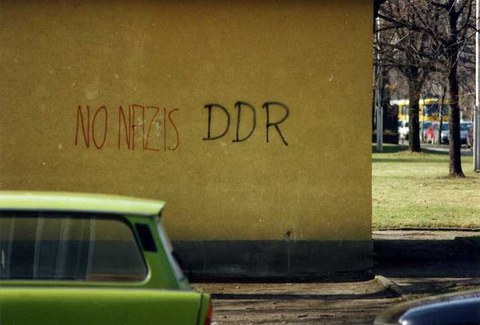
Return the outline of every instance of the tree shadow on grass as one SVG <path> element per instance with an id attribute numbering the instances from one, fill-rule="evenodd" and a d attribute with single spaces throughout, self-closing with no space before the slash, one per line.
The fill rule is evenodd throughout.
<path id="1" fill-rule="evenodd" d="M 422 148 L 420 153 L 410 153 L 408 146 L 402 145 L 387 145 L 383 147 L 383 152 L 376 152 L 376 146 L 372 144 L 372 153 L 377 154 L 372 158 L 372 162 L 404 163 L 448 163 L 448 160 L 445 159 L 449 154 L 448 150 L 443 150 L 440 148 Z M 392 156 L 382 156 L 385 154 L 395 154 L 398 153 L 404 153 L 404 155 Z M 412 157 L 416 157 L 413 160 Z"/>
<path id="2" fill-rule="evenodd" d="M 412 160 L 404 158 L 399 158 L 395 159 L 391 158 L 372 158 L 372 162 L 377 163 L 435 163 L 448 164 L 448 162 L 443 159 L 420 159 Z"/>
<path id="3" fill-rule="evenodd" d="M 403 152 L 408 152 L 409 148 L 407 145 L 384 145 L 383 147 L 383 151 L 381 152 L 377 152 L 376 144 L 372 144 L 372 153 L 383 154 L 389 154 Z M 449 154 L 448 147 L 444 147 L 438 146 L 440 147 L 432 147 L 428 148 L 422 147 L 421 150 L 422 153 L 430 154 L 434 155 L 445 156 Z"/>
<path id="4" fill-rule="evenodd" d="M 393 153 L 397 153 L 402 151 L 406 151 L 408 150 L 408 146 L 404 145 L 384 145 L 383 148 L 383 152 L 377 152 L 375 144 L 372 144 L 372 153 L 386 154 Z"/>
<path id="5" fill-rule="evenodd" d="M 433 149 L 429 148 L 422 148 L 422 152 L 425 153 L 433 155 L 442 156 L 448 156 L 449 154 L 449 153 L 448 149 L 447 149 L 443 151 Z"/>

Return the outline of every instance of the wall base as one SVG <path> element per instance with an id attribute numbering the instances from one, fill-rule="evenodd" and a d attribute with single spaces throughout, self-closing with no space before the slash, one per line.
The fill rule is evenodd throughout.
<path id="1" fill-rule="evenodd" d="M 298 280 L 313 280 L 328 277 L 338 273 L 349 274 L 356 273 L 358 276 L 373 266 L 372 251 L 372 241 L 366 241 L 175 241 L 173 245 L 181 261 L 183 270 L 193 281 L 213 279 L 275 280 L 287 279 Z"/>

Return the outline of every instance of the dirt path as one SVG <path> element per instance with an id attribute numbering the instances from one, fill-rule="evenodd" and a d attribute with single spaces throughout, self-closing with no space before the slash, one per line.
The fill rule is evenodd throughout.
<path id="1" fill-rule="evenodd" d="M 224 324 L 371 324 L 376 314 L 388 306 L 400 300 L 399 296 L 392 291 L 387 289 L 377 280 L 342 283 L 319 283 L 245 284 L 195 284 L 201 289 L 214 294 L 214 323 L 219 325 Z"/>

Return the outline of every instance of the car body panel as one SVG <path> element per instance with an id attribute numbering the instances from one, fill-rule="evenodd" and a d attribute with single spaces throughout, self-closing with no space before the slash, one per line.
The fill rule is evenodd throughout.
<path id="1" fill-rule="evenodd" d="M 158 200 L 152 200 L 102 194 L 72 193 L 63 192 L 11 191 L 0 191 L 0 209 L 40 210 L 47 211 L 88 211 L 109 213 L 151 216 L 157 216 L 165 206 L 165 202 Z"/>
<path id="2" fill-rule="evenodd" d="M 480 324 L 480 290 L 469 291 L 450 294 L 434 296 L 403 303 L 389 308 L 379 315 L 375 320 L 374 325 L 419 325 L 423 324 L 436 325 L 461 325 Z"/>
<path id="3" fill-rule="evenodd" d="M 0 287 L 0 294 L 1 304 L 0 317 L 2 324 L 32 324 L 32 320 L 37 324 L 100 324 L 104 325 L 113 324 L 197 324 L 200 313 L 202 293 L 191 291 L 153 290 L 145 289 L 83 288 L 64 288 L 38 287 Z"/>

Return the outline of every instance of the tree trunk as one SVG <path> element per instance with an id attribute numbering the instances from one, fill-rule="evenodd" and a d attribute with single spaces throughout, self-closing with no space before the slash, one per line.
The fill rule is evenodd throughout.
<path id="1" fill-rule="evenodd" d="M 408 113 L 409 117 L 409 150 L 412 152 L 421 152 L 419 130 L 419 102 L 422 84 L 419 75 L 417 67 L 411 67 L 410 72 L 408 77 L 409 91 L 409 109 Z"/>
<path id="2" fill-rule="evenodd" d="M 451 102 L 449 116 L 449 157 L 450 155 L 449 164 L 449 175 L 453 177 L 464 177 L 461 164 L 461 150 L 460 127 L 460 118 L 459 95 L 458 79 L 457 78 L 456 61 L 449 74 L 448 78 L 450 87 L 449 88 Z"/>
<path id="3" fill-rule="evenodd" d="M 449 11 L 451 37 L 448 48 L 449 60 L 449 72 L 448 76 L 450 100 L 451 100 L 449 116 L 449 176 L 454 177 L 465 177 L 461 164 L 461 151 L 460 126 L 459 88 L 457 72 L 458 65 L 459 49 L 457 41 L 458 37 L 458 32 L 456 26 L 458 20 L 458 16 L 454 9 Z"/>

